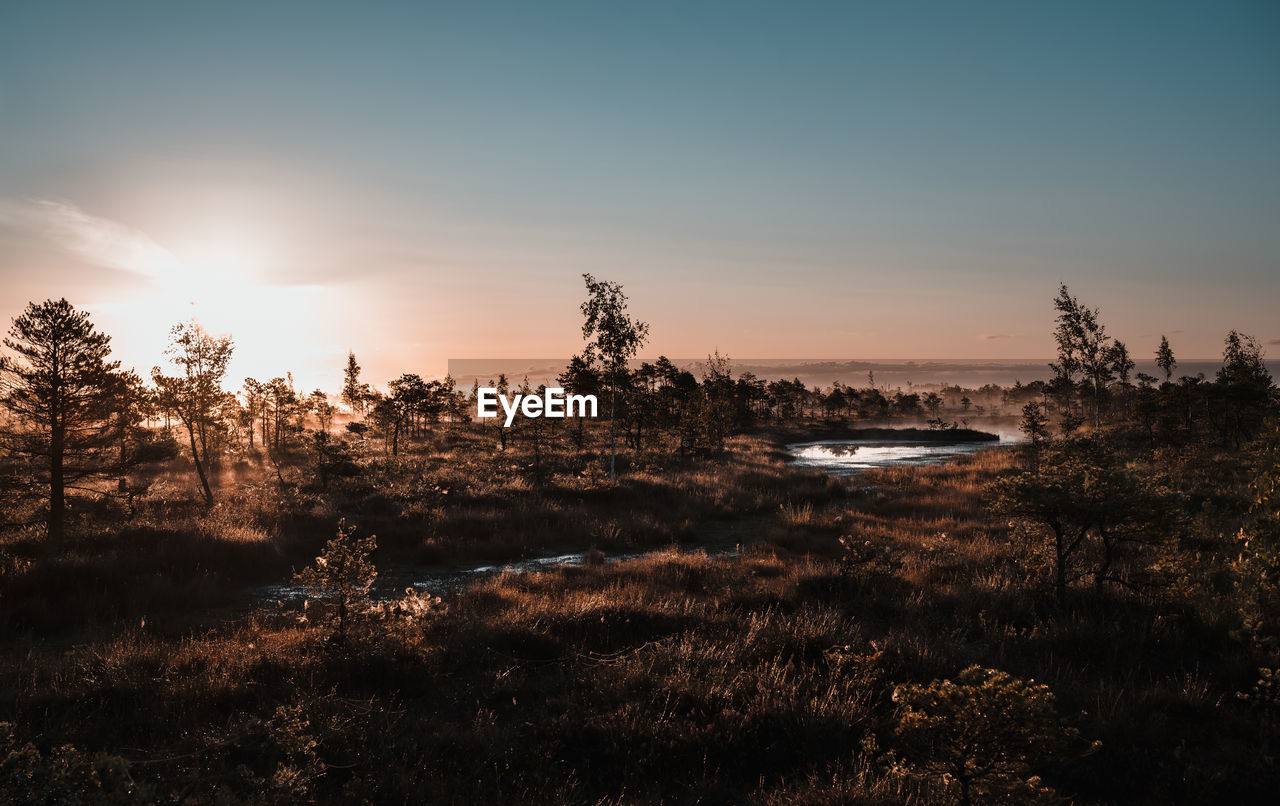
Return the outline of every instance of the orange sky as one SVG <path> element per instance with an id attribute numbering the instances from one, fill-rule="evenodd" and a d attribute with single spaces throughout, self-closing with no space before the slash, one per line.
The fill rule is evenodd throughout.
<path id="1" fill-rule="evenodd" d="M 160 360 L 168 327 L 183 316 L 196 316 L 209 330 L 235 336 L 234 380 L 293 372 L 300 386 L 336 389 L 347 349 L 355 349 L 369 380 L 379 385 L 403 371 L 442 375 L 449 357 L 567 356 L 581 348 L 579 304 L 583 295 L 580 271 L 593 271 L 624 283 L 636 315 L 650 322 L 652 337 L 645 355 L 699 356 L 713 350 L 758 358 L 1030 358 L 1051 356 L 1054 281 L 1042 277 L 1005 281 L 993 288 L 962 276 L 943 283 L 938 273 L 915 267 L 883 267 L 874 256 L 825 275 L 804 264 L 745 281 L 732 279 L 729 259 L 668 255 L 662 271 L 648 271 L 641 255 L 610 261 L 572 251 L 571 244 L 530 236 L 530 243 L 493 246 L 483 237 L 473 253 L 442 247 L 437 254 L 392 255 L 384 245 L 350 242 L 337 249 L 308 249 L 331 231 L 319 217 L 278 215 L 290 224 L 275 230 L 265 212 L 250 220 L 214 211 L 199 216 L 201 227 L 181 226 L 186 218 L 159 204 L 156 224 L 142 213 L 126 222 L 63 203 L 23 202 L 0 211 L 8 227 L 7 247 L 29 268 L 9 274 L 0 303 L 11 317 L 25 300 L 63 295 L 91 311 L 98 325 L 113 336 L 117 357 L 145 372 Z M 1085 301 L 1103 308 L 1103 321 L 1139 355 L 1149 353 L 1164 332 L 1184 357 L 1212 357 L 1227 327 L 1268 322 L 1268 299 L 1216 305 L 1203 286 L 1087 279 L 1072 286 Z M 1237 298 L 1235 291 L 1220 286 L 1209 292 L 1219 299 Z M 519 272 L 509 267 L 524 253 Z"/>

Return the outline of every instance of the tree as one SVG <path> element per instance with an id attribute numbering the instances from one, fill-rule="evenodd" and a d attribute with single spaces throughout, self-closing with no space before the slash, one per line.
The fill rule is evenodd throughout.
<path id="1" fill-rule="evenodd" d="M 456 382 L 451 373 L 447 373 L 443 381 L 439 382 L 439 393 L 441 397 L 440 412 L 445 415 L 450 423 L 455 424 L 467 421 L 467 409 L 465 393 L 457 388 Z"/>
<path id="2" fill-rule="evenodd" d="M 900 390 L 894 394 L 890 406 L 891 413 L 900 414 L 905 417 L 918 417 L 922 415 L 921 396 L 917 393 L 905 393 Z"/>
<path id="3" fill-rule="evenodd" d="M 1079 373 L 1092 386 L 1094 404 L 1095 428 L 1101 428 L 1101 416 L 1104 390 L 1114 373 L 1117 352 L 1124 347 L 1117 342 L 1108 345 L 1105 327 L 1100 323 L 1098 310 L 1084 307 L 1076 297 L 1071 296 L 1066 285 L 1062 284 L 1053 304 L 1058 313 L 1055 335 L 1059 352 L 1058 363 L 1049 365 L 1064 385 L 1075 385 L 1074 377 Z M 1128 360 L 1127 351 L 1123 351 L 1124 360 Z"/>
<path id="4" fill-rule="evenodd" d="M 268 446 L 267 425 L 268 420 L 267 395 L 267 385 L 252 378 L 247 378 L 243 385 L 245 399 L 243 409 L 249 437 L 249 448 L 254 449 L 254 421 L 261 421 L 263 448 Z"/>
<path id="5" fill-rule="evenodd" d="M 230 336 L 211 337 L 195 320 L 174 325 L 166 353 L 180 371 L 172 376 L 163 375 L 159 367 L 153 368 L 152 377 L 158 389 L 162 403 L 179 417 L 187 433 L 192 457 L 206 505 L 212 506 L 213 496 L 209 480 L 209 474 L 218 439 L 217 431 L 222 427 L 221 410 L 229 397 L 221 387 L 234 347 Z"/>
<path id="6" fill-rule="evenodd" d="M 530 420 L 528 430 L 528 437 L 533 446 L 534 460 L 534 478 L 537 485 L 542 483 L 542 437 L 544 418 L 536 417 Z M 524 396 L 535 396 L 540 398 L 545 395 L 546 385 L 540 384 L 535 391 L 531 386 L 527 374 L 518 392 Z"/>
<path id="7" fill-rule="evenodd" d="M 1002 671 L 972 665 L 964 670 L 953 680 L 935 680 L 927 684 L 904 684 L 895 688 L 892 699 L 899 705 L 894 733 L 908 757 L 920 771 L 955 781 L 958 803 L 968 806 L 978 799 L 991 802 L 1026 802 L 1054 794 L 1032 776 L 1032 765 L 1059 752 L 1079 740 L 1078 732 L 1062 725 L 1054 709 L 1054 696 L 1047 686 L 1019 679 Z"/>
<path id="8" fill-rule="evenodd" d="M 329 479 L 336 476 L 353 476 L 359 472 L 359 467 L 348 443 L 325 429 L 321 429 L 309 432 L 309 441 L 313 454 L 317 479 L 322 489 L 327 487 Z"/>
<path id="9" fill-rule="evenodd" d="M 1133 389 L 1130 379 L 1132 373 L 1136 365 L 1124 343 L 1114 339 L 1107 351 L 1107 359 L 1110 364 L 1110 370 L 1118 381 L 1116 388 L 1124 404 L 1124 410 L 1126 414 L 1132 413 Z"/>
<path id="10" fill-rule="evenodd" d="M 263 386 L 264 400 L 270 423 L 271 437 L 269 447 L 277 453 L 285 446 L 286 440 L 289 436 L 300 433 L 303 429 L 303 421 L 307 409 L 305 402 L 301 400 L 295 390 L 291 373 L 286 373 L 286 377 L 276 377 Z M 264 430 L 264 444 L 268 443 Z"/>
<path id="11" fill-rule="evenodd" d="M 1116 451 L 1097 434 L 1086 437 L 1065 439 L 1045 448 L 1037 473 L 1028 472 L 998 481 L 993 488 L 996 511 L 1047 531 L 1055 595 L 1061 602 L 1070 583 L 1090 576 L 1099 591 L 1108 582 L 1129 588 L 1136 586 L 1125 574 L 1124 562 L 1130 548 L 1163 536 L 1171 510 L 1166 490 L 1128 468 Z"/>
<path id="12" fill-rule="evenodd" d="M 363 422 L 348 422 L 345 427 L 348 432 L 358 437 L 363 444 L 369 429 L 368 423 Z"/>
<path id="13" fill-rule="evenodd" d="M 1177 365 L 1176 359 L 1166 336 L 1162 335 L 1160 344 L 1156 351 L 1156 363 L 1159 368 L 1164 371 L 1166 378 L 1166 382 L 1170 382 L 1173 372 Z"/>
<path id="14" fill-rule="evenodd" d="M 707 358 L 702 377 L 699 425 L 699 430 L 709 452 L 717 453 L 723 450 L 731 422 L 733 402 L 732 397 L 733 392 L 732 369 L 729 357 L 723 355 L 717 350 Z"/>
<path id="15" fill-rule="evenodd" d="M 319 389 L 315 389 L 308 397 L 307 403 L 310 411 L 316 418 L 318 430 L 325 432 L 330 431 L 335 409 L 333 405 L 328 402 L 328 395 Z"/>
<path id="16" fill-rule="evenodd" d="M 393 456 L 398 454 L 400 432 L 405 418 L 405 412 L 402 405 L 392 396 L 380 396 L 374 401 L 370 414 L 370 419 L 378 430 L 382 432 L 384 451 L 390 451 Z"/>
<path id="17" fill-rule="evenodd" d="M 4 344 L 17 358 L 0 358 L 0 377 L 3 381 L 3 404 L 19 426 L 5 434 L 12 450 L 34 464 L 35 485 L 47 491 L 47 550 L 51 555 L 59 551 L 64 536 L 67 489 L 79 481 L 110 469 L 107 447 L 113 442 L 112 412 L 116 402 L 118 362 L 105 361 L 110 352 L 110 337 L 95 330 L 86 312 L 78 311 L 65 298 L 29 304 L 23 313 L 14 319 Z"/>
<path id="18" fill-rule="evenodd" d="M 398 453 L 398 443 L 401 432 L 406 426 L 414 431 L 418 429 L 419 421 L 427 410 L 430 402 L 430 390 L 425 381 L 417 374 L 406 373 L 388 383 L 388 398 L 394 406 L 393 455 Z"/>
<path id="19" fill-rule="evenodd" d="M 938 417 L 943 407 L 944 402 L 942 397 L 935 392 L 928 392 L 924 397 L 922 401 L 923 407 L 931 416 Z"/>
<path id="20" fill-rule="evenodd" d="M 1218 403 L 1215 419 L 1224 442 L 1230 441 L 1237 448 L 1243 441 L 1257 434 L 1268 414 L 1277 409 L 1272 377 L 1263 360 L 1262 349 L 1254 337 L 1231 330 L 1226 339 L 1223 363 L 1217 374 L 1214 386 L 1214 394 Z"/>
<path id="21" fill-rule="evenodd" d="M 601 362 L 608 380 L 610 393 L 610 479 L 616 478 L 616 401 L 619 382 L 627 373 L 627 362 L 634 357 L 647 338 L 649 324 L 633 320 L 627 312 L 627 299 L 620 284 L 597 280 L 590 274 L 583 274 L 589 298 L 579 307 L 585 320 L 581 330 L 587 342 L 585 353 L 588 363 Z"/>
<path id="22" fill-rule="evenodd" d="M 139 376 L 132 370 L 112 373 L 108 386 L 113 458 L 107 463 L 115 466 L 105 473 L 116 477 L 116 494 L 129 502 L 131 512 L 135 497 L 146 491 L 148 485 L 134 486 L 129 484 L 128 473 L 141 464 L 172 458 L 178 454 L 179 448 L 168 431 L 158 433 L 145 425 L 157 397 L 154 390 L 147 388 Z"/>
<path id="23" fill-rule="evenodd" d="M 332 601 L 336 604 L 337 636 L 343 637 L 350 616 L 367 598 L 378 573 L 370 557 L 376 547 L 376 536 L 371 534 L 360 538 L 344 519 L 339 521 L 336 536 L 328 541 L 321 555 L 316 558 L 315 563 L 298 574 L 296 579 L 319 599 Z"/>
<path id="24" fill-rule="evenodd" d="M 489 381 L 489 387 L 496 389 L 498 396 L 506 398 L 510 390 L 510 384 L 504 372 L 500 373 L 496 382 L 492 380 Z M 505 451 L 507 446 L 507 442 L 509 430 L 504 424 L 500 417 L 493 419 L 499 440 L 500 450 Z"/>
<path id="25" fill-rule="evenodd" d="M 360 413 L 365 410 L 368 394 L 368 388 L 366 384 L 361 384 L 359 380 L 361 369 L 353 352 L 349 351 L 348 359 L 344 373 L 344 381 L 341 396 L 342 402 L 349 408 L 352 413 Z"/>
<path id="26" fill-rule="evenodd" d="M 1111 364 L 1111 370 L 1122 384 L 1128 384 L 1132 372 L 1136 365 L 1130 355 L 1126 345 L 1118 340 L 1114 340 L 1108 351 L 1108 359 Z"/>
<path id="27" fill-rule="evenodd" d="M 592 395 L 599 393 L 601 382 L 601 374 L 589 355 L 574 355 L 565 368 L 557 377 L 557 381 L 569 394 Z M 576 412 L 577 422 L 576 445 L 579 450 L 583 448 L 584 436 L 585 413 L 579 408 Z"/>
<path id="28" fill-rule="evenodd" d="M 1032 401 L 1025 404 L 1023 408 L 1019 428 L 1026 436 L 1031 447 L 1033 473 L 1039 473 L 1039 457 L 1042 444 L 1049 438 L 1049 419 L 1044 413 L 1039 403 Z"/>

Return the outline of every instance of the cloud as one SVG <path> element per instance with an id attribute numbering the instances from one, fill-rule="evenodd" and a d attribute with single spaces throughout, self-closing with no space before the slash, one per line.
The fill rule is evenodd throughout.
<path id="1" fill-rule="evenodd" d="M 180 260 L 146 234 L 114 220 L 91 215 L 73 204 L 48 200 L 0 200 L 0 226 L 45 239 L 79 256 L 93 265 L 164 279 L 185 270 Z"/>
<path id="2" fill-rule="evenodd" d="M 988 333 L 977 336 L 979 340 L 989 341 L 996 340 L 1005 340 L 1014 338 L 1013 334 L 999 333 Z"/>

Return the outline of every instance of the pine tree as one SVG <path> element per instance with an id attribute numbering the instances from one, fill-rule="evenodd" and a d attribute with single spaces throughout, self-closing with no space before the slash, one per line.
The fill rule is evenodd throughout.
<path id="1" fill-rule="evenodd" d="M 51 555 L 59 551 L 64 536 L 67 489 L 80 481 L 111 470 L 109 448 L 114 441 L 112 415 L 118 387 L 117 370 L 120 363 L 105 361 L 110 352 L 110 337 L 95 330 L 86 312 L 77 311 L 65 298 L 29 304 L 23 314 L 14 319 L 4 344 L 16 357 L 0 359 L 0 377 L 5 391 L 2 401 L 14 421 L 4 434 L 12 452 L 31 463 L 34 488 L 42 490 L 47 502 L 47 549 Z"/>
<path id="2" fill-rule="evenodd" d="M 364 411 L 365 405 L 365 390 L 360 383 L 359 379 L 361 368 L 357 361 L 353 351 L 349 351 L 341 397 L 344 404 L 348 406 L 352 413 L 360 413 Z"/>
<path id="3" fill-rule="evenodd" d="M 1166 382 L 1170 382 L 1173 371 L 1176 367 L 1177 363 L 1166 336 L 1162 335 L 1160 344 L 1156 352 L 1156 362 L 1158 367 L 1163 370 L 1166 376 Z"/>
<path id="4" fill-rule="evenodd" d="M 1073 744 L 1086 745 L 1075 730 L 1064 726 L 1055 713 L 1053 693 L 1045 685 L 1019 679 L 1000 670 L 971 666 L 951 680 L 935 680 L 928 684 L 907 684 L 896 687 L 892 697 L 898 706 L 898 722 L 894 732 L 911 762 L 923 773 L 955 783 L 959 803 L 967 806 L 975 802 L 1050 802 L 1053 794 L 1032 773 L 1035 762 L 1058 755 Z"/>
<path id="5" fill-rule="evenodd" d="M 317 598 L 330 600 L 335 604 L 338 636 L 343 637 L 352 613 L 367 599 L 378 573 L 370 557 L 376 546 L 376 535 L 358 536 L 354 527 L 347 526 L 345 519 L 338 523 L 336 536 L 328 541 L 321 555 L 316 558 L 314 565 L 305 569 L 297 575 L 298 581 L 309 589 Z"/>
<path id="6" fill-rule="evenodd" d="M 1025 434 L 1031 447 L 1033 473 L 1039 473 L 1039 459 L 1041 447 L 1049 437 L 1049 419 L 1044 413 L 1040 404 L 1034 401 L 1030 401 L 1023 406 L 1019 429 Z"/>

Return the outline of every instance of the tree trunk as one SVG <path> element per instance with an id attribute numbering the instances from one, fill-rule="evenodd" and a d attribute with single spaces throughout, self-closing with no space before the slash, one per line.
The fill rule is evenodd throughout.
<path id="1" fill-rule="evenodd" d="M 189 440 L 195 466 L 205 500 L 207 506 L 212 506 L 213 498 L 211 490 L 206 473 L 197 445 L 194 427 L 188 422 L 187 427 L 189 436 Z"/>
<path id="2" fill-rule="evenodd" d="M 615 425 L 616 377 L 615 383 L 611 385 L 610 408 L 610 449 L 611 453 L 610 462 L 610 480 L 613 481 L 616 477 L 616 450 Z"/>
<path id="3" fill-rule="evenodd" d="M 535 419 L 533 423 L 533 434 L 535 469 L 535 482 L 541 484 L 542 479 L 541 462 L 541 419 Z"/>
<path id="4" fill-rule="evenodd" d="M 1095 378 L 1094 385 L 1095 411 L 1095 430 L 1101 431 L 1101 392 L 1099 386 L 1098 378 Z"/>
<path id="5" fill-rule="evenodd" d="M 1105 582 L 1109 577 L 1109 572 L 1114 559 L 1114 548 L 1110 537 L 1105 530 L 1098 530 L 1098 534 L 1103 544 L 1104 554 L 1100 569 L 1095 575 L 1095 592 L 1100 595 L 1103 591 Z"/>
<path id="6" fill-rule="evenodd" d="M 60 425 L 55 425 L 51 436 L 50 459 L 50 494 L 47 524 L 47 539 L 46 550 L 51 558 L 60 552 L 64 534 L 65 488 L 64 469 L 63 465 L 65 445 L 65 437 Z"/>

